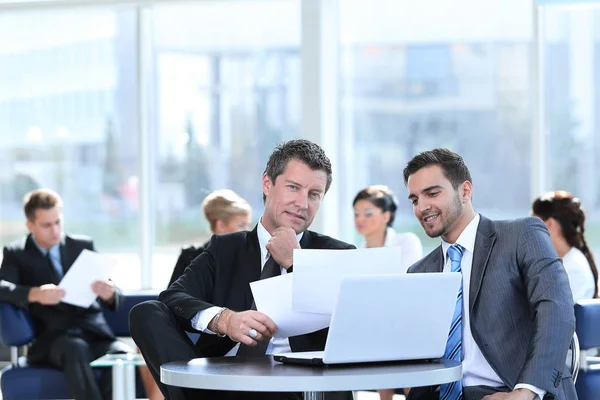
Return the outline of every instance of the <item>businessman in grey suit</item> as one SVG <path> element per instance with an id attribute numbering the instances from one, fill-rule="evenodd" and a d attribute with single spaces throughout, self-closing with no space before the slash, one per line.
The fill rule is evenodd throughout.
<path id="1" fill-rule="evenodd" d="M 512 221 L 492 221 L 475 212 L 472 204 L 473 186 L 469 170 L 460 156 L 446 149 L 437 149 L 417 154 L 404 168 L 404 178 L 415 215 L 429 237 L 442 237 L 442 244 L 427 256 L 410 268 L 408 272 L 461 272 L 463 277 L 462 288 L 458 295 L 452 324 L 444 357 L 462 361 L 463 376 L 461 381 L 432 387 L 412 388 L 407 399 L 476 400 L 539 400 L 544 399 L 573 400 L 577 399 L 573 381 L 565 362 L 575 323 L 572 296 L 565 270 L 554 249 L 545 225 L 538 218 L 525 218 Z"/>

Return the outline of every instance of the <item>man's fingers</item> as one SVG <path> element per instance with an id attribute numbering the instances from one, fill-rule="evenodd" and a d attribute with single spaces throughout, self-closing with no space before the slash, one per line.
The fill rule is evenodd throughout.
<path id="1" fill-rule="evenodd" d="M 254 320 L 263 325 L 270 331 L 270 336 L 272 336 L 276 333 L 277 329 L 277 327 L 275 323 L 266 315 L 258 312 L 252 315 L 252 316 Z"/>
<path id="2" fill-rule="evenodd" d="M 248 346 L 252 346 L 253 347 L 257 345 L 257 341 L 251 338 L 247 335 L 242 334 L 237 338 L 236 339 L 241 343 Z"/>

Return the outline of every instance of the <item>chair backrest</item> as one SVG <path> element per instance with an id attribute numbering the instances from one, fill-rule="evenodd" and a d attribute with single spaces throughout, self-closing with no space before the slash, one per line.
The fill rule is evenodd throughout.
<path id="1" fill-rule="evenodd" d="M 27 311 L 8 303 L 0 303 L 0 338 L 5 346 L 22 346 L 31 342 L 35 336 L 35 327 Z"/>
<path id="2" fill-rule="evenodd" d="M 106 320 L 115 335 L 119 337 L 131 337 L 129 327 L 129 313 L 132 308 L 139 303 L 149 300 L 156 300 L 158 296 L 158 292 L 146 293 L 142 292 L 140 293 L 135 293 L 125 294 L 123 302 L 117 311 L 112 311 L 107 309 L 103 309 L 103 313 Z"/>
<path id="3" fill-rule="evenodd" d="M 596 348 L 600 347 L 600 299 L 587 299 L 585 300 L 581 300 L 575 304 L 576 331 L 579 341 L 580 349 L 584 350 Z"/>
<path id="4" fill-rule="evenodd" d="M 19 347 L 29 344 L 35 337 L 35 326 L 28 312 L 9 303 L 0 303 L 0 339 L 5 346 L 15 346 Z M 128 319 L 129 312 L 134 305 L 147 300 L 156 300 L 158 293 L 136 293 L 125 295 L 123 303 L 120 306 L 118 311 L 112 311 L 107 309 L 103 309 L 103 313 L 109 325 L 117 337 L 130 337 Z"/>

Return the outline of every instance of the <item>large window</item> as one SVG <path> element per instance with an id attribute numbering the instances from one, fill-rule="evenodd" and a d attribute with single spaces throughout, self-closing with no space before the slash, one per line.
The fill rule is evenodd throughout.
<path id="1" fill-rule="evenodd" d="M 49 11 L 0 14 L 0 158 L 2 165 L 0 176 L 0 237 L 3 245 L 26 232 L 22 204 L 24 193 L 39 187 L 49 187 L 60 193 L 64 202 L 65 230 L 69 232 L 93 236 L 98 251 L 120 254 L 122 262 L 116 274 L 118 280 L 139 271 L 139 260 L 137 256 L 138 233 L 137 200 L 137 144 L 135 71 L 129 55 L 134 53 L 135 13 L 133 9 L 104 10 L 88 9 L 84 11 Z"/>
<path id="2" fill-rule="evenodd" d="M 542 39 L 543 53 L 544 92 L 545 124 L 547 135 L 547 164 L 548 178 L 547 189 L 554 190 L 564 189 L 579 197 L 588 215 L 586 223 L 586 237 L 590 246 L 597 248 L 600 243 L 600 176 L 597 172 L 600 168 L 600 117 L 600 25 L 600 8 L 584 7 L 571 8 L 561 7 L 543 7 L 540 12 L 540 19 L 545 26 L 545 33 Z"/>
<path id="3" fill-rule="evenodd" d="M 402 177 L 402 170 L 409 159 L 420 151 L 441 147 L 447 147 L 463 155 L 471 170 L 474 182 L 474 204 L 477 210 L 489 217 L 518 217 L 528 214 L 530 197 L 530 82 L 531 4 L 522 1 L 482 2 L 463 0 L 456 2 L 369 2 L 342 0 L 341 5 L 341 132 L 342 140 L 354 142 L 352 146 L 345 146 L 346 151 L 352 151 L 353 176 L 340 208 L 346 215 L 346 231 L 354 229 L 350 220 L 352 196 L 365 186 L 372 184 L 387 184 L 400 198 L 400 207 L 394 227 L 401 231 L 413 231 L 422 237 L 427 247 L 437 245 L 438 241 L 428 240 L 413 216 Z"/>
<path id="4" fill-rule="evenodd" d="M 531 1 L 425 0 L 414 2 L 339 0 L 339 12 L 332 13 L 328 0 L 306 2 L 295 0 L 210 0 L 197 3 L 157 1 L 114 7 L 66 9 L 65 4 L 82 5 L 72 0 L 55 9 L 48 3 L 42 10 L 24 1 L 22 10 L 0 6 L 0 237 L 3 245 L 25 233 L 22 196 L 36 187 L 52 187 L 64 196 L 66 232 L 92 235 L 99 251 L 117 255 L 122 263 L 113 277 L 124 288 L 165 287 L 182 245 L 207 241 L 211 233 L 199 206 L 206 195 L 216 189 L 231 188 L 252 203 L 254 223 L 263 212 L 260 179 L 268 156 L 276 143 L 303 135 L 324 145 L 333 155 L 335 181 L 316 225 L 358 245 L 361 240 L 354 230 L 351 202 L 357 191 L 370 184 L 386 184 L 401 199 L 395 229 L 418 233 L 428 249 L 440 242 L 426 238 L 411 211 L 401 173 L 407 161 L 419 151 L 444 146 L 463 154 L 474 176 L 474 207 L 489 218 L 510 218 L 528 215 L 533 193 L 538 187 L 569 190 L 581 199 L 588 212 L 588 237 L 593 247 L 600 244 L 599 143 L 597 136 L 600 126 L 600 12 L 596 9 L 541 8 L 543 93 L 545 131 L 537 133 L 533 118 L 536 76 L 533 72 L 533 5 Z M 536 138 L 541 138 L 544 168 L 532 158 Z M 338 79 L 338 116 L 329 100 Z M 532 181 L 542 167 L 547 180 Z M 338 55 L 329 39 L 338 34 Z M 332 65 L 340 65 L 337 77 L 330 76 Z M 338 132 L 324 132 L 329 127 L 337 120 Z"/>
<path id="5" fill-rule="evenodd" d="M 195 5 L 158 6 L 154 8 L 154 54 L 156 61 L 156 83 L 158 143 L 157 168 L 156 236 L 153 257 L 154 265 L 153 282 L 156 287 L 166 286 L 182 244 L 193 242 L 200 244 L 209 239 L 210 231 L 201 211 L 201 201 L 213 190 L 227 188 L 232 189 L 249 201 L 253 208 L 253 220 L 257 221 L 262 212 L 261 176 L 268 156 L 276 143 L 299 136 L 300 109 L 299 6 L 296 1 L 211 2 Z"/>

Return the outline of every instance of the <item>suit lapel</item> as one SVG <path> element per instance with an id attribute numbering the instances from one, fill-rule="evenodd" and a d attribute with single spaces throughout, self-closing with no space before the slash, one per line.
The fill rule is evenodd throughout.
<path id="1" fill-rule="evenodd" d="M 36 260 L 36 268 L 40 271 L 35 274 L 41 274 L 40 279 L 47 283 L 51 283 L 58 284 L 58 277 L 55 271 L 48 262 L 48 260 L 35 243 L 31 234 L 29 234 L 26 240 L 24 249 L 26 253 L 28 253 L 32 260 Z"/>
<path id="2" fill-rule="evenodd" d="M 425 272 L 430 273 L 443 272 L 444 263 L 443 250 L 441 244 L 433 254 L 431 262 L 430 262 L 425 265 Z"/>
<path id="3" fill-rule="evenodd" d="M 62 238 L 60 246 L 60 251 L 61 263 L 63 270 L 63 277 L 70 268 L 74 262 L 76 258 L 73 250 L 73 246 L 67 245 L 70 244 L 68 239 L 66 236 Z"/>
<path id="4" fill-rule="evenodd" d="M 311 242 L 312 240 L 310 232 L 307 229 L 303 234 L 303 235 L 299 243 L 301 248 L 310 248 Z"/>
<path id="5" fill-rule="evenodd" d="M 471 272 L 470 291 L 469 300 L 470 312 L 472 312 L 476 300 L 480 291 L 483 278 L 488 265 L 488 263 L 493 246 L 496 240 L 496 233 L 494 229 L 492 221 L 480 215 L 480 221 L 477 231 Z"/>
<path id="6" fill-rule="evenodd" d="M 241 269 L 242 279 L 246 282 L 250 283 L 260 279 L 261 271 L 261 255 L 257 232 L 257 225 L 252 231 L 247 234 L 246 239 L 246 251 L 247 253 L 245 258 L 243 267 Z M 244 296 L 244 302 L 247 309 L 251 307 L 253 302 L 253 298 L 250 285 L 248 284 Z"/>

